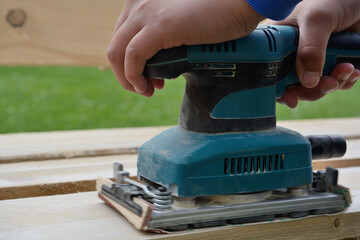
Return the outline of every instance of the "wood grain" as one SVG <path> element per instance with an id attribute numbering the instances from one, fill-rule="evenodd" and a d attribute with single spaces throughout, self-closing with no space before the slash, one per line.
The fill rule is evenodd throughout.
<path id="1" fill-rule="evenodd" d="M 99 176 L 110 178 L 112 177 L 112 166 L 114 162 L 121 162 L 127 171 L 129 171 L 131 176 L 136 176 L 136 155 L 117 155 L 115 156 L 98 157 L 88 158 L 82 158 L 59 160 L 52 160 L 37 162 L 26 162 L 7 164 L 1 165 L 0 172 L 0 200 L 51 195 L 72 193 L 88 191 L 95 191 L 95 179 Z"/>
<path id="2" fill-rule="evenodd" d="M 103 203 L 97 196 L 96 192 L 82 193 L 63 195 L 33 198 L 0 201 L 0 239 L 117 239 L 275 239 L 340 239 L 360 236 L 360 191 L 355 189 L 352 193 L 353 197 L 353 204 L 344 213 L 330 216 L 319 216 L 290 220 L 285 218 L 272 221 L 253 224 L 239 225 L 193 230 L 171 234 L 151 234 L 138 231 L 119 214 Z"/>
<path id="3" fill-rule="evenodd" d="M 170 127 L 140 127 L 138 128 L 104 129 L 92 130 L 62 131 L 31 133 L 0 134 L 0 163 L 7 163 L 27 161 L 41 161 L 51 159 L 68 159 L 78 157 L 85 157 L 124 154 L 136 153 L 139 146 L 150 138 Z"/>
<path id="4" fill-rule="evenodd" d="M 54 0 L 0 0 L 0 30 L 1 34 L 0 43 L 0 65 L 108 65 L 106 54 L 106 48 L 111 39 L 114 26 L 123 6 L 125 0 L 108 0 L 104 1 L 90 0 L 64 0 L 60 1 Z M 25 15 L 25 21 L 21 14 L 17 13 L 17 15 L 11 14 L 12 10 L 23 11 Z M 17 25 L 12 23 L 21 23 L 23 20 L 23 24 Z"/>
<path id="5" fill-rule="evenodd" d="M 133 128 L 111 129 L 68 131 L 32 133 L 0 134 L 0 163 L 6 163 L 26 161 L 39 161 L 51 159 L 63 159 L 79 157 L 86 157 L 112 155 L 123 154 L 136 153 L 139 146 L 152 137 L 170 127 L 153 127 Z M 317 134 L 338 134 L 342 135 L 347 139 L 360 139 L 360 118 L 344 118 L 342 119 L 322 119 L 310 120 L 288 121 L 279 121 L 277 125 L 282 126 L 298 131 L 304 135 Z"/>
<path id="6" fill-rule="evenodd" d="M 360 166 L 360 157 L 356 157 L 352 158 L 336 159 L 334 159 L 316 160 L 312 162 L 313 168 L 313 169 L 318 170 L 322 169 L 326 169 L 326 167 L 341 168 L 346 168 Z"/>

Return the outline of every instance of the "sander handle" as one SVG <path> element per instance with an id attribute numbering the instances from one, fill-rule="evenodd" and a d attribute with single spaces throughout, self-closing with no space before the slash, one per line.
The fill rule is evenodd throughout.
<path id="1" fill-rule="evenodd" d="M 275 62 L 278 58 L 282 61 L 287 60 L 286 57 L 297 50 L 299 33 L 299 28 L 292 26 L 264 26 L 260 25 L 253 33 L 246 37 L 232 41 L 216 44 L 187 45 L 161 50 L 146 62 L 144 70 L 144 74 L 147 78 L 158 79 L 174 79 L 187 72 L 195 70 L 188 63 L 209 62 L 216 62 L 221 65 L 210 64 L 208 70 L 232 68 L 232 63 L 267 62 Z M 329 75 L 333 67 L 337 64 L 346 62 L 353 64 L 355 68 L 360 69 L 360 58 L 359 54 L 360 48 L 360 33 L 356 32 L 352 32 L 342 31 L 331 35 L 328 42 L 326 60 L 323 71 L 323 75 Z M 286 46 L 275 51 L 279 52 L 282 56 L 278 57 L 267 58 L 268 52 L 263 50 L 259 44 L 263 45 L 263 41 L 252 41 L 260 38 L 258 32 L 265 29 L 277 29 L 276 32 L 281 32 L 282 36 L 272 41 L 277 42 L 277 48 L 283 42 L 287 42 Z M 292 70 L 295 68 L 294 55 L 291 61 L 285 66 Z M 236 45 L 244 45 L 248 47 L 247 51 L 236 50 Z M 226 54 L 229 50 L 225 48 L 233 48 L 230 50 L 237 53 L 232 55 Z M 247 39 L 251 40 L 254 44 L 248 45 Z M 203 57 L 201 57 L 201 50 L 199 54 L 199 49 L 203 50 Z M 297 82 L 293 79 L 293 83 L 289 82 L 288 86 Z M 269 42 L 269 48 L 275 48 L 270 44 Z M 270 32 L 268 30 L 266 36 L 268 37 Z M 220 63 L 230 63 L 228 65 Z M 277 77 L 286 77 L 277 75 Z M 214 54 L 209 55 L 212 51 Z M 207 67 L 201 64 L 203 67 Z"/>
<path id="2" fill-rule="evenodd" d="M 274 128 L 276 124 L 275 108 L 277 99 L 283 95 L 286 88 L 299 84 L 295 68 L 295 64 L 299 35 L 298 28 L 290 26 L 260 26 L 246 37 L 232 41 L 214 44 L 193 45 L 176 47 L 159 51 L 155 56 L 148 60 L 143 73 L 147 78 L 160 79 L 175 78 L 182 74 L 186 80 L 186 85 L 179 120 L 179 126 L 188 131 L 204 133 L 223 133 L 261 131 Z M 326 57 L 323 73 L 327 76 L 337 64 L 344 62 L 351 62 L 356 68 L 360 68 L 360 33 L 340 32 L 331 35 L 327 48 Z"/>

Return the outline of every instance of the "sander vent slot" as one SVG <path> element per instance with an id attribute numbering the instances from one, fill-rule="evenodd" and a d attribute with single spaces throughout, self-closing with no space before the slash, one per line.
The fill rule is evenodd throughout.
<path id="1" fill-rule="evenodd" d="M 275 171 L 284 169 L 284 154 L 273 154 L 275 155 L 251 156 L 227 158 L 224 159 L 224 175 L 233 175 L 254 174 Z"/>
<path id="2" fill-rule="evenodd" d="M 263 31 L 265 34 L 268 41 L 269 47 L 269 51 L 271 52 L 275 52 L 277 51 L 276 44 L 276 40 L 272 32 L 268 29 L 263 29 Z"/>
<path id="3" fill-rule="evenodd" d="M 201 51 L 204 52 L 236 52 L 237 48 L 236 44 L 236 40 L 232 41 L 230 41 L 222 43 L 212 44 L 205 44 L 201 45 Z"/>

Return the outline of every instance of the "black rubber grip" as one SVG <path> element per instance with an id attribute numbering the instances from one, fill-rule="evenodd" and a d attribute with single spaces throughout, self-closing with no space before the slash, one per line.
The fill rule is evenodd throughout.
<path id="1" fill-rule="evenodd" d="M 328 42 L 327 48 L 330 49 L 334 49 L 353 50 L 360 50 L 360 40 L 359 42 L 360 37 L 360 33 L 354 32 L 338 32 L 340 33 L 336 33 L 332 34 Z"/>
<path id="2" fill-rule="evenodd" d="M 341 32 L 333 34 L 332 34 L 329 40 L 327 47 L 329 49 L 340 49 L 345 50 L 360 51 L 360 33 L 350 32 Z M 358 56 L 344 56 L 340 54 L 336 58 L 336 64 L 345 63 L 349 63 L 353 64 L 355 68 L 360 69 L 360 57 Z"/>
<path id="3" fill-rule="evenodd" d="M 346 152 L 347 147 L 345 139 L 342 136 L 338 135 L 311 135 L 306 137 L 309 141 L 311 144 L 312 155 L 312 159 L 321 159 L 336 158 L 344 156 Z"/>

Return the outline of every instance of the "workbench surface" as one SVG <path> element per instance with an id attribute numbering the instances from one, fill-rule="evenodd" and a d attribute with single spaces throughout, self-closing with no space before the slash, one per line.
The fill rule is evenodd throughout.
<path id="1" fill-rule="evenodd" d="M 360 118 L 343 119 L 288 121 L 279 122 L 278 124 L 296 130 L 305 135 L 314 134 L 342 134 L 348 141 L 348 151 L 343 159 L 319 160 L 313 162 L 314 169 L 322 169 L 328 166 L 338 167 L 340 174 L 339 183 L 350 188 L 353 199 L 352 206 L 342 213 L 326 216 L 314 216 L 292 220 L 285 218 L 267 222 L 183 231 L 172 234 L 155 234 L 140 232 L 130 225 L 125 219 L 102 202 L 97 196 L 94 183 L 97 176 L 112 177 L 112 162 L 122 162 L 132 175 L 136 176 L 136 154 L 138 146 L 150 138 L 169 127 L 137 128 L 36 133 L 4 134 L 0 136 L 0 239 L 164 239 L 274 239 L 338 239 L 360 237 L 360 155 Z"/>

